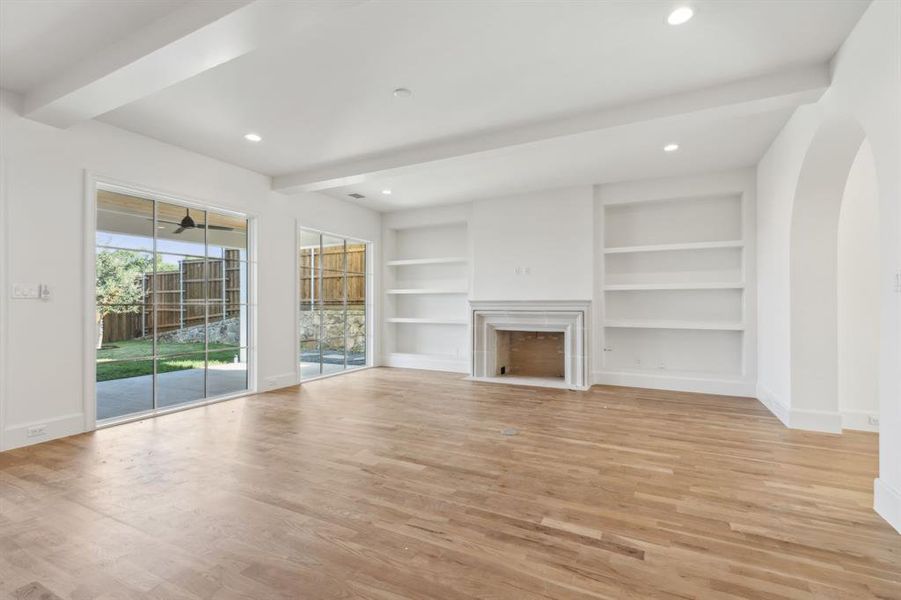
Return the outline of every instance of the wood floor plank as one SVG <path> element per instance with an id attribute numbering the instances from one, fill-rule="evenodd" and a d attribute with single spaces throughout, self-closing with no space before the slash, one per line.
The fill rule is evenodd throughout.
<path id="1" fill-rule="evenodd" d="M 901 599 L 901 537 L 872 511 L 872 482 L 877 473 L 877 435 L 852 431 L 840 436 L 786 429 L 754 399 L 600 386 L 581 392 L 476 383 L 457 375 L 394 369 L 374 369 L 164 416 L 0 454 L 0 595 L 73 599 L 423 599 L 765 599 L 862 598 Z"/>

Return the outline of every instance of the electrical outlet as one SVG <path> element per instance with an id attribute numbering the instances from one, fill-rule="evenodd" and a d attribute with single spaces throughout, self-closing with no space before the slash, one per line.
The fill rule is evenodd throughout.
<path id="1" fill-rule="evenodd" d="M 872 426 L 878 427 L 879 425 L 879 417 L 875 415 L 868 415 L 867 420 L 868 424 Z"/>
<path id="2" fill-rule="evenodd" d="M 636 356 L 634 360 L 635 366 L 641 366 L 642 363 L 640 358 Z"/>
<path id="3" fill-rule="evenodd" d="M 46 424 L 31 426 L 26 429 L 26 437 L 31 438 L 46 435 Z"/>
<path id="4" fill-rule="evenodd" d="M 278 379 L 274 377 L 271 378 L 267 378 L 264 383 L 266 389 L 272 389 L 278 386 Z"/>
<path id="5" fill-rule="evenodd" d="M 657 368 L 660 370 L 665 370 L 666 368 L 665 364 L 663 362 L 659 362 Z"/>

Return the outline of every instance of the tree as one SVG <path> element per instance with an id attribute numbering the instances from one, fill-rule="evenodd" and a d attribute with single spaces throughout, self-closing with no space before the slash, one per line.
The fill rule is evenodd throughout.
<path id="1" fill-rule="evenodd" d="M 124 250 L 98 252 L 96 258 L 96 296 L 98 332 L 97 348 L 101 348 L 103 336 L 103 320 L 107 314 L 135 312 L 140 311 L 138 305 L 144 303 L 144 292 L 141 285 L 141 279 L 145 272 L 152 270 L 153 266 L 152 260 L 140 253 Z"/>

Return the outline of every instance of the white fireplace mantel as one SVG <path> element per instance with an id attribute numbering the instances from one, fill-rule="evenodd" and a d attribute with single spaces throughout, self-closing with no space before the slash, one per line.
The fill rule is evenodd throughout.
<path id="1" fill-rule="evenodd" d="M 472 345 L 471 375 L 473 379 L 496 381 L 496 330 L 562 332 L 564 336 L 564 382 L 567 389 L 584 390 L 590 388 L 589 377 L 589 342 L 591 303 L 587 300 L 550 300 L 546 301 L 470 301 Z M 529 378 L 530 385 L 542 385 L 541 378 Z M 508 378 L 509 383 L 517 383 L 513 378 Z M 560 387 L 555 380 L 550 386 Z"/>

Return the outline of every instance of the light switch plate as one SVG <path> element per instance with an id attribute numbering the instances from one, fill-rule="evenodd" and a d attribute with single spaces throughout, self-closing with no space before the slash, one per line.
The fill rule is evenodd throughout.
<path id="1" fill-rule="evenodd" d="M 12 299 L 36 299 L 40 298 L 40 284 L 36 283 L 12 283 Z"/>

